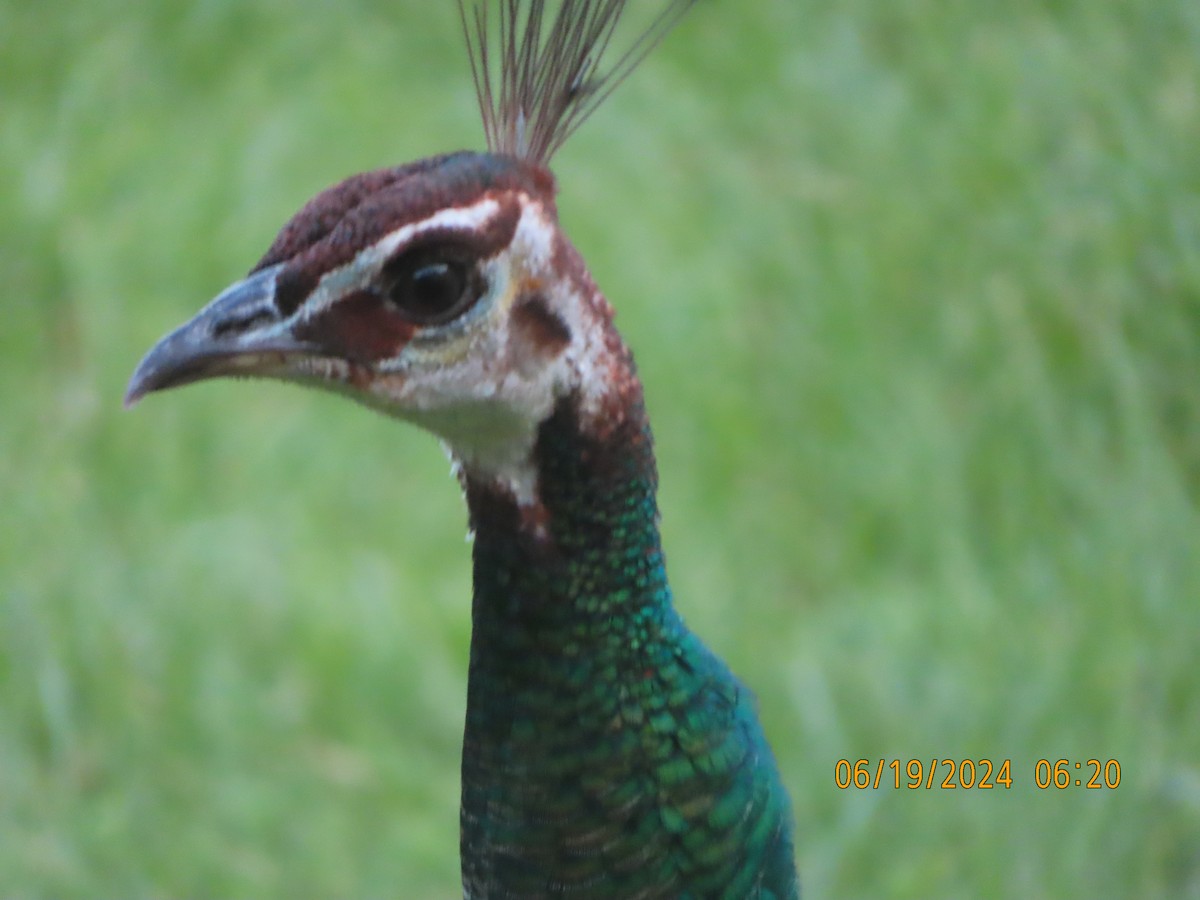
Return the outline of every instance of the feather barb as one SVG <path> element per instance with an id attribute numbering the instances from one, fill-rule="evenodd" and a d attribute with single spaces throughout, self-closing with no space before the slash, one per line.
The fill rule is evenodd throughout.
<path id="1" fill-rule="evenodd" d="M 609 66 L 604 62 L 628 0 L 559 0 L 555 14 L 548 16 L 546 0 L 472 0 L 469 13 L 465 0 L 459 0 L 459 9 L 488 149 L 544 164 L 646 56 L 697 0 L 670 0 Z"/>

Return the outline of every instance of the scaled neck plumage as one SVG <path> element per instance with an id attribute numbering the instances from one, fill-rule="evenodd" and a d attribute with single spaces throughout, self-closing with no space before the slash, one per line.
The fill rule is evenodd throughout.
<path id="1" fill-rule="evenodd" d="M 657 526 L 656 477 L 650 434 L 639 396 L 617 427 L 600 436 L 583 429 L 575 397 L 564 398 L 539 428 L 534 453 L 538 490 L 536 506 L 522 506 L 496 484 L 464 477 L 474 539 L 473 625 L 463 757 L 462 833 L 464 881 L 468 897 L 483 897 L 497 885 L 525 896 L 541 896 L 548 872 L 580 897 L 619 896 L 646 858 L 664 858 L 662 849 L 636 837 L 647 822 L 658 822 L 654 764 L 645 756 L 640 732 L 669 663 L 693 653 L 691 638 L 672 608 Z M 671 884 L 672 872 L 645 873 L 648 885 Z"/>

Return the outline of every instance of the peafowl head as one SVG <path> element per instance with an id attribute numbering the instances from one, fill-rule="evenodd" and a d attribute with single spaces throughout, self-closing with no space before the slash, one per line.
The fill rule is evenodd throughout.
<path id="1" fill-rule="evenodd" d="M 314 197 L 286 224 L 255 268 L 151 349 L 134 372 L 125 397 L 129 405 L 148 393 L 221 376 L 276 378 L 329 389 L 421 426 L 441 438 L 469 474 L 505 486 L 520 503 L 532 500 L 531 453 L 539 426 L 566 397 L 574 402 L 579 426 L 599 434 L 616 426 L 639 388 L 630 357 L 612 326 L 612 312 L 557 222 L 554 179 L 547 167 L 550 156 L 695 1 L 671 1 L 612 68 L 601 69 L 601 59 L 625 4 L 619 0 L 565 0 L 552 22 L 543 27 L 543 3 L 534 3 L 521 15 L 516 0 L 498 2 L 498 21 L 489 21 L 489 0 L 480 0 L 469 15 L 460 5 L 489 151 L 454 153 L 349 178 Z M 488 45 L 495 30 L 500 43 Z"/>

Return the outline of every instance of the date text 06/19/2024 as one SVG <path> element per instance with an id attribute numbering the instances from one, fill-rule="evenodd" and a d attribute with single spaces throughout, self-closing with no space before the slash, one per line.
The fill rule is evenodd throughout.
<path id="1" fill-rule="evenodd" d="M 834 782 L 838 789 L 876 789 L 885 788 L 918 790 L 949 789 L 1011 789 L 1014 783 L 1011 760 L 969 759 L 932 759 L 880 760 L 860 759 L 853 761 L 839 758 L 834 767 Z M 1033 767 L 1033 785 L 1040 790 L 1077 788 L 1093 790 L 1118 788 L 1121 780 L 1121 765 L 1116 759 L 1101 760 L 1092 758 L 1084 760 L 1058 759 L 1038 759 Z"/>

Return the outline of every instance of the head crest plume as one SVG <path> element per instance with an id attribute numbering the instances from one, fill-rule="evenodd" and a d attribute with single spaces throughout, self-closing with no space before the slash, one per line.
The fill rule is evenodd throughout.
<path id="1" fill-rule="evenodd" d="M 458 2 L 488 149 L 543 164 L 646 56 L 697 0 L 668 0 L 656 17 L 609 67 L 602 64 L 628 0 L 561 0 L 548 28 L 545 0 L 472 0 L 470 16 L 464 0 Z M 498 20 L 494 45 L 489 8 L 494 6 Z"/>

